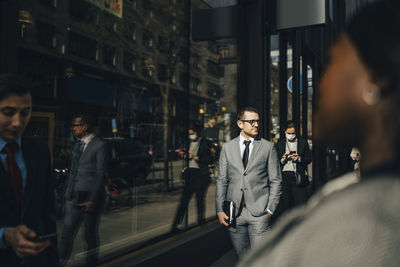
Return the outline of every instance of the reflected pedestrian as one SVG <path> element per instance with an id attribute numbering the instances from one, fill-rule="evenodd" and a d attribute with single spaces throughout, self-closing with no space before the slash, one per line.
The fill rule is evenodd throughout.
<path id="1" fill-rule="evenodd" d="M 51 267 L 58 266 L 56 230 L 56 224 L 54 210 L 55 205 L 53 180 L 50 170 L 50 156 L 47 145 L 33 138 L 21 137 L 31 117 L 32 107 L 32 100 L 30 86 L 20 76 L 13 74 L 1 74 L 0 79 L 0 196 L 0 265 L 5 267 L 26 266 L 32 266 Z M 38 238 L 50 234 L 54 236 L 41 239 Z"/>
<path id="2" fill-rule="evenodd" d="M 172 226 L 172 231 L 178 231 L 178 225 L 181 224 L 184 216 L 187 212 L 189 202 L 194 193 L 196 194 L 197 212 L 197 216 L 198 224 L 201 224 L 205 222 L 205 197 L 207 189 L 210 183 L 209 166 L 212 162 L 213 159 L 209 145 L 206 139 L 201 136 L 202 126 L 198 124 L 192 124 L 189 128 L 188 135 L 189 142 L 185 149 L 176 149 L 177 153 L 188 161 L 188 167 L 183 174 L 184 182 L 184 186 L 179 206 L 178 207 L 175 219 Z"/>
<path id="3" fill-rule="evenodd" d="M 82 114 L 74 117 L 71 128 L 74 136 L 80 140 L 73 145 L 73 154 L 71 164 L 70 173 L 67 182 L 65 197 L 65 212 L 63 224 L 62 234 L 59 246 L 60 265 L 65 266 L 69 258 L 72 251 L 74 239 L 83 220 L 85 228 L 85 240 L 87 244 L 87 257 L 86 262 L 87 266 L 96 266 L 98 261 L 98 257 L 99 235 L 98 231 L 101 209 L 105 197 L 104 190 L 104 181 L 105 173 L 108 169 L 108 155 L 105 142 L 94 135 L 96 123 L 95 117 L 88 114 Z"/>

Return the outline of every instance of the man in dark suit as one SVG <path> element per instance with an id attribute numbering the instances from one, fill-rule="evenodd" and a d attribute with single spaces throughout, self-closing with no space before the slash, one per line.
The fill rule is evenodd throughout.
<path id="1" fill-rule="evenodd" d="M 281 166 L 282 172 L 282 194 L 280 203 L 278 207 L 278 213 L 281 213 L 306 202 L 308 195 L 306 187 L 309 183 L 306 173 L 308 164 L 310 164 L 312 160 L 312 155 L 306 139 L 296 135 L 295 125 L 293 121 L 288 121 L 284 128 L 285 132 L 285 136 L 280 138 L 277 144 L 277 151 Z M 300 185 L 296 180 L 296 171 L 298 175 L 304 176 Z"/>
<path id="2" fill-rule="evenodd" d="M 172 226 L 172 231 L 176 231 L 178 226 L 181 222 L 187 210 L 190 199 L 194 193 L 196 193 L 198 224 L 204 223 L 205 219 L 205 195 L 210 182 L 209 171 L 209 164 L 211 164 L 213 159 L 209 145 L 206 139 L 201 137 L 202 126 L 194 123 L 189 130 L 189 142 L 185 149 L 178 149 L 177 151 L 181 157 L 184 157 L 188 162 L 188 167 L 184 175 L 185 182 L 180 202 L 174 222 Z"/>
<path id="3" fill-rule="evenodd" d="M 31 117 L 32 101 L 29 86 L 18 76 L 14 74 L 1 74 L 0 79 L 0 202 L 0 266 L 40 266 L 49 267 L 58 266 L 57 252 L 56 245 L 57 241 L 55 236 L 41 241 L 35 240 L 38 236 L 47 234 L 56 233 L 56 225 L 54 213 L 54 193 L 53 180 L 50 174 L 50 158 L 47 146 L 34 139 L 21 137 Z"/>
<path id="4" fill-rule="evenodd" d="M 88 114 L 77 115 L 73 120 L 71 127 L 74 135 L 79 141 L 74 144 L 70 172 L 67 183 L 65 196 L 66 200 L 65 205 L 65 214 L 62 234 L 59 247 L 60 265 L 64 266 L 67 262 L 70 256 L 72 250 L 74 238 L 81 223 L 83 220 L 85 227 L 85 238 L 87 245 L 87 266 L 96 266 L 98 259 L 98 248 L 99 244 L 98 227 L 104 196 L 104 181 L 105 173 L 108 169 L 108 158 L 109 154 L 106 147 L 106 143 L 94 135 L 96 123 L 95 117 Z"/>

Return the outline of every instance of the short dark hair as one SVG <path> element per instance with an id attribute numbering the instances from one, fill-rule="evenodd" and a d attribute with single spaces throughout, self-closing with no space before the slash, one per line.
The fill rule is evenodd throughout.
<path id="1" fill-rule="evenodd" d="M 356 49 L 361 60 L 370 72 L 373 79 L 381 88 L 383 96 L 392 95 L 396 94 L 398 96 L 397 101 L 400 101 L 400 36 L 399 32 L 400 24 L 400 1 L 396 0 L 381 0 L 366 6 L 358 12 L 350 19 L 346 29 L 347 35 Z"/>
<path id="2" fill-rule="evenodd" d="M 16 95 L 20 96 L 31 93 L 31 88 L 29 84 L 24 78 L 17 74 L 13 73 L 3 73 L 5 74 L 0 74 L 0 100 L 2 100 L 11 95 Z"/>
<path id="3" fill-rule="evenodd" d="M 80 118 L 81 118 L 81 123 L 87 125 L 87 132 L 92 133 L 94 132 L 98 124 L 97 123 L 97 117 L 90 113 L 80 113 L 82 114 L 77 114 L 73 116 L 73 119 Z"/>
<path id="4" fill-rule="evenodd" d="M 203 129 L 204 128 L 202 124 L 198 122 L 191 122 L 189 126 L 189 130 L 190 129 L 196 132 L 198 136 L 201 136 Z"/>
<path id="5" fill-rule="evenodd" d="M 283 128 L 284 130 L 285 131 L 290 128 L 296 128 L 296 126 L 293 120 L 290 120 L 286 122 Z"/>
<path id="6" fill-rule="evenodd" d="M 393 112 L 390 114 L 385 114 L 394 121 L 386 123 L 388 127 L 393 128 L 394 132 L 400 134 L 400 117 L 391 115 L 397 112 L 396 108 L 400 103 L 400 36 L 399 32 L 400 24 L 400 1 L 396 0 L 380 0 L 365 6 L 350 19 L 345 32 L 354 46 L 361 61 L 366 67 L 370 73 L 373 81 L 380 87 L 382 98 L 390 99 L 391 103 L 387 112 Z M 400 141 L 395 139 L 394 146 L 400 147 Z M 400 157 L 397 157 L 397 161 L 400 161 Z"/>
<path id="7" fill-rule="evenodd" d="M 250 107 L 245 107 L 241 109 L 240 108 L 240 112 L 239 110 L 237 117 L 237 120 L 241 120 L 243 118 L 244 114 L 246 111 L 249 112 L 253 112 L 259 114 L 258 110 L 256 108 Z"/>

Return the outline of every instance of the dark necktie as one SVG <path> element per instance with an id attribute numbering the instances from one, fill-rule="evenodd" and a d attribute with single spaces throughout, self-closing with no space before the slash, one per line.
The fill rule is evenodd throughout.
<path id="1" fill-rule="evenodd" d="M 6 161 L 6 166 L 7 172 L 9 176 L 11 179 L 11 184 L 14 194 L 16 202 L 17 208 L 19 211 L 21 207 L 22 189 L 22 177 L 21 172 L 19 168 L 15 159 L 15 153 L 18 148 L 18 144 L 16 143 L 9 143 L 3 148 L 2 153 L 3 153 L 7 154 Z"/>
<path id="2" fill-rule="evenodd" d="M 77 145 L 77 149 L 76 154 L 77 152 L 77 158 L 79 159 L 83 152 L 84 147 L 85 143 L 83 141 L 79 141 Z"/>
<path id="3" fill-rule="evenodd" d="M 242 143 L 244 143 L 246 147 L 245 148 L 243 155 L 242 161 L 243 163 L 244 169 L 246 169 L 248 163 L 249 153 L 249 146 L 251 142 L 250 140 L 246 140 Z"/>

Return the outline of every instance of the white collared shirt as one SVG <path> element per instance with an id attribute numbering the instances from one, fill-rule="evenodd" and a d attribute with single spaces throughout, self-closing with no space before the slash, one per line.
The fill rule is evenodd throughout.
<path id="1" fill-rule="evenodd" d="M 94 134 L 91 134 L 87 136 L 79 140 L 84 143 L 84 146 L 82 151 L 84 151 L 89 143 L 90 143 L 95 136 Z"/>
<path id="2" fill-rule="evenodd" d="M 255 139 L 251 137 L 248 139 L 244 138 L 241 133 L 240 136 L 240 142 L 239 140 L 240 148 L 241 158 L 243 158 L 244 151 L 246 147 L 246 145 L 244 143 L 245 139 L 246 140 L 252 141 L 251 142 L 249 146 L 249 159 L 253 148 L 254 140 Z"/>

